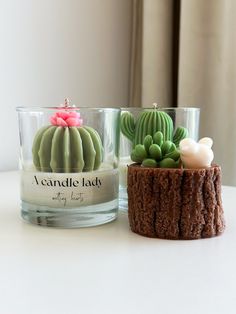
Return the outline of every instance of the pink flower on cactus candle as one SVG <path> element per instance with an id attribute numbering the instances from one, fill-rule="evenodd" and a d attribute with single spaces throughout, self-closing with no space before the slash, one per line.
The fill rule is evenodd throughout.
<path id="1" fill-rule="evenodd" d="M 59 111 L 54 114 L 54 115 L 50 117 L 50 121 L 52 125 L 64 127 L 67 127 L 82 126 L 83 122 L 83 119 L 81 119 L 80 114 L 80 113 L 74 111 L 68 112 L 70 111 Z"/>

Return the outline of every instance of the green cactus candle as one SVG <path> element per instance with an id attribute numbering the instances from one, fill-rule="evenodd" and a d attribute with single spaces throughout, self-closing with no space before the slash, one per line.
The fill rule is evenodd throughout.
<path id="1" fill-rule="evenodd" d="M 170 116 L 166 113 L 157 109 L 155 104 L 154 110 L 144 110 L 138 117 L 136 123 L 133 115 L 129 112 L 124 112 L 121 117 L 121 132 L 132 142 L 134 148 L 138 144 L 143 144 L 146 135 L 154 136 L 157 131 L 162 131 L 163 141 L 173 141 L 178 148 L 179 143 L 183 138 L 187 137 L 188 133 L 187 129 L 182 127 L 178 127 L 174 134 L 174 129 L 173 122 Z"/>
<path id="2" fill-rule="evenodd" d="M 74 172 L 84 172 L 96 170 L 100 167 L 102 160 L 102 143 L 99 134 L 95 129 L 87 126 L 82 126 L 82 121 L 78 112 L 70 112 L 62 111 L 56 113 L 51 119 L 52 125 L 40 128 L 35 136 L 32 149 L 33 159 L 33 163 L 38 171 L 49 172 L 67 173 Z"/>

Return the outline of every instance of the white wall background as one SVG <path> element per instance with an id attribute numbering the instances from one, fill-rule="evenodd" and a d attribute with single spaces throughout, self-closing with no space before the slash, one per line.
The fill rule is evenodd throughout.
<path id="1" fill-rule="evenodd" d="M 17 168 L 18 159 L 18 140 L 17 117 L 15 111 L 16 106 L 39 106 L 56 105 L 62 103 L 65 97 L 69 97 L 75 103 L 79 105 L 98 106 L 125 106 L 128 101 L 128 90 L 131 24 L 131 0 L 10 0 L 0 0 L 0 108 L 1 112 L 0 135 L 1 148 L 0 153 L 0 171 Z"/>

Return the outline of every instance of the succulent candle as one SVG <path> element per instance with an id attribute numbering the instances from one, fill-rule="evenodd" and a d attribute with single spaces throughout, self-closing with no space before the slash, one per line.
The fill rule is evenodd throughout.
<path id="1" fill-rule="evenodd" d="M 32 109 L 18 108 L 20 124 L 21 154 L 21 185 L 22 215 L 24 219 L 36 224 L 61 227 L 79 227 L 96 225 L 111 221 L 116 218 L 118 205 L 118 156 L 117 141 L 119 114 L 119 109 L 94 109 L 70 107 L 66 102 L 65 106 L 52 108 L 40 108 Z M 28 133 L 31 127 L 33 132 Z"/>
<path id="2" fill-rule="evenodd" d="M 135 163 L 128 166 L 128 214 L 131 230 L 134 232 L 144 236 L 170 239 L 197 239 L 216 236 L 221 234 L 225 228 L 224 214 L 221 197 L 221 169 L 218 165 L 212 164 L 214 155 L 211 148 L 213 143 L 212 139 L 208 138 L 204 138 L 197 142 L 190 138 L 183 139 L 179 142 L 181 136 L 177 136 L 178 140 L 171 139 L 168 134 L 166 124 L 163 124 L 163 128 L 154 133 L 153 135 L 139 132 L 131 154 L 131 158 Z M 181 134 L 188 134 L 179 129 Z M 145 123 L 142 128 L 146 130 Z"/>
<path id="3" fill-rule="evenodd" d="M 134 162 L 141 162 L 145 166 L 155 166 L 166 167 L 167 165 L 172 168 L 178 167 L 180 155 L 178 149 L 180 141 L 189 136 L 197 139 L 198 133 L 199 111 L 197 108 L 173 108 L 159 109 L 156 104 L 153 104 L 153 108 L 123 108 L 121 116 L 121 144 L 120 153 L 121 155 L 119 167 L 120 171 L 120 201 L 121 207 L 125 210 L 127 210 L 127 195 L 126 191 L 127 187 L 127 166 Z"/>
<path id="4" fill-rule="evenodd" d="M 137 144 L 131 153 L 131 158 L 134 162 L 141 163 L 145 167 L 156 167 L 158 166 L 162 168 L 176 168 L 179 166 L 179 162 L 180 154 L 176 146 L 172 141 L 168 140 L 164 141 L 163 132 L 159 131 L 154 134 L 153 138 L 151 135 L 146 135 L 142 144 Z"/>

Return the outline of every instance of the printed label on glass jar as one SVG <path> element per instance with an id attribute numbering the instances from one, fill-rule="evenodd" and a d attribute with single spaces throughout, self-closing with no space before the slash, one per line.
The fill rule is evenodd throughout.
<path id="1" fill-rule="evenodd" d="M 86 206 L 108 202 L 118 198 L 118 186 L 119 182 L 117 169 L 80 173 L 49 173 L 41 172 L 21 171 L 21 199 L 26 202 L 39 205 L 52 207 L 58 207 L 60 208 Z"/>

